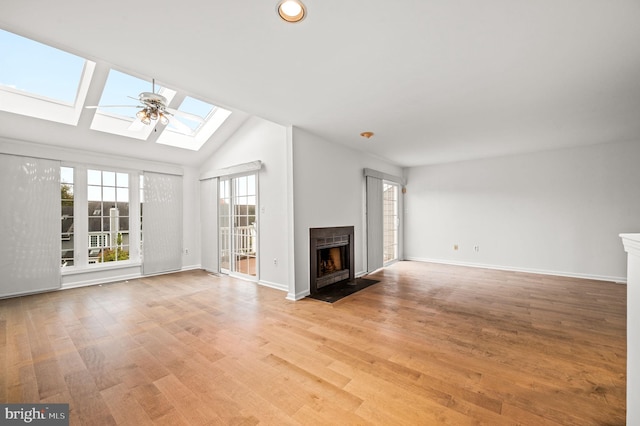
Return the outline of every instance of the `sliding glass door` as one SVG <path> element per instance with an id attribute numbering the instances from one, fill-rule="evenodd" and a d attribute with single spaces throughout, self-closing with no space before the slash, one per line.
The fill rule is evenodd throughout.
<path id="1" fill-rule="evenodd" d="M 219 206 L 220 268 L 221 272 L 256 278 L 257 276 L 257 259 L 258 255 L 257 232 L 257 181 L 255 173 L 247 175 L 220 179 L 219 192 Z"/>
<path id="2" fill-rule="evenodd" d="M 391 262 L 398 260 L 399 230 L 400 219 L 398 214 L 399 212 L 399 185 L 397 184 L 385 181 L 383 185 L 383 261 L 385 265 Z"/>

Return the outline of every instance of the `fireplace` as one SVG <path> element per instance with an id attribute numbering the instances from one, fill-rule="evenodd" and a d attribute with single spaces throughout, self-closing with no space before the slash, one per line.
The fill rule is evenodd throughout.
<path id="1" fill-rule="evenodd" d="M 316 292 L 321 288 L 325 286 L 354 279 L 354 226 L 343 226 L 341 227 L 315 228 L 310 228 L 310 291 L 312 294 Z"/>

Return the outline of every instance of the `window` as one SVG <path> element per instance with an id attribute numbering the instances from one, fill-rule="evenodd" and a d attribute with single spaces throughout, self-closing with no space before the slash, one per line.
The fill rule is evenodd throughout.
<path id="1" fill-rule="evenodd" d="M 0 29 L 0 101 L 0 109 L 13 113 L 77 126 L 96 64 L 83 58 Z"/>
<path id="2" fill-rule="evenodd" d="M 383 262 L 386 263 L 394 261 L 398 259 L 398 245 L 399 229 L 398 202 L 399 186 L 394 183 L 383 182 Z"/>
<path id="3" fill-rule="evenodd" d="M 257 177 L 254 173 L 250 175 L 221 179 L 219 185 L 219 202 L 220 264 L 221 271 L 225 273 L 236 273 L 247 276 L 257 277 L 257 258 L 258 254 L 257 233 Z"/>
<path id="4" fill-rule="evenodd" d="M 170 121 L 167 127 L 168 130 L 180 133 L 187 136 L 195 136 L 203 126 L 204 122 L 196 118 L 200 117 L 206 121 L 214 111 L 216 107 L 213 105 L 187 96 L 177 110 L 184 114 L 178 114 L 178 118 Z"/>
<path id="5" fill-rule="evenodd" d="M 107 245 L 108 238 L 108 234 L 90 234 L 89 237 L 89 247 L 92 248 L 99 248 L 106 247 Z"/>
<path id="6" fill-rule="evenodd" d="M 159 137 L 156 143 L 192 150 L 199 150 L 225 121 L 232 112 L 222 108 L 187 96 L 181 104 L 170 121 L 166 128 Z"/>
<path id="7" fill-rule="evenodd" d="M 85 59 L 0 29 L 0 45 L 2 53 L 0 57 L 0 85 L 22 93 L 70 105 L 74 104 L 77 94 Z"/>
<path id="8" fill-rule="evenodd" d="M 129 259 L 129 174 L 112 171 L 96 170 L 88 169 L 87 175 L 88 239 L 89 263 L 119 262 Z"/>
<path id="9" fill-rule="evenodd" d="M 61 202 L 61 267 L 74 266 L 74 175 L 74 169 L 69 167 L 60 167 Z"/>

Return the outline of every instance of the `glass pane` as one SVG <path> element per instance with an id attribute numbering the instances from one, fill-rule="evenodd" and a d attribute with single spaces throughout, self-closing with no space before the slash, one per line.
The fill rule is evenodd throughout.
<path id="1" fill-rule="evenodd" d="M 115 178 L 115 172 L 111 172 L 105 171 L 102 174 L 103 182 L 101 183 L 105 186 L 115 186 L 116 181 Z"/>
<path id="2" fill-rule="evenodd" d="M 129 175 L 126 173 L 117 173 L 117 182 L 116 182 L 118 187 L 128 187 L 128 183 Z"/>
<path id="3" fill-rule="evenodd" d="M 247 186 L 248 185 L 247 191 L 247 195 L 255 195 L 256 193 L 255 182 L 256 180 L 254 175 L 250 176 L 248 176 Z"/>
<path id="4" fill-rule="evenodd" d="M 101 216 L 102 214 L 102 203 L 100 202 L 90 202 L 88 205 L 88 212 L 89 216 Z"/>
<path id="5" fill-rule="evenodd" d="M 136 107 L 138 104 L 137 100 L 129 98 L 132 96 L 136 97 L 140 92 L 152 92 L 152 83 L 124 73 L 111 69 L 106 82 L 98 105 L 104 106 L 113 105 L 131 105 L 131 107 L 118 107 L 98 108 L 98 113 L 125 117 L 134 120 L 138 110 Z M 162 88 L 156 85 L 155 89 L 155 93 L 162 93 Z"/>
<path id="6" fill-rule="evenodd" d="M 61 187 L 61 200 L 63 205 L 73 205 L 73 197 L 74 199 L 73 190 L 73 186 L 68 184 L 62 184 Z"/>
<path id="7" fill-rule="evenodd" d="M 69 104 L 74 104 L 76 98 L 85 61 L 84 59 L 71 54 L 0 29 L 0 84 L 20 91 L 34 94 L 63 102 Z"/>
<path id="8" fill-rule="evenodd" d="M 89 233 L 93 233 L 102 231 L 102 218 L 100 217 L 90 217 L 88 220 Z"/>
<path id="9" fill-rule="evenodd" d="M 129 203 L 125 202 L 118 202 L 117 205 L 117 209 L 118 207 L 120 217 L 130 216 L 129 215 Z"/>
<path id="10" fill-rule="evenodd" d="M 101 185 L 102 183 L 101 172 L 96 170 L 88 170 L 88 184 L 91 185 Z"/>
<path id="11" fill-rule="evenodd" d="M 118 187 L 116 191 L 117 197 L 118 198 L 116 198 L 118 202 L 128 202 L 129 198 L 129 189 L 127 188 L 122 188 Z"/>
<path id="12" fill-rule="evenodd" d="M 245 176 L 234 179 L 236 180 L 236 196 L 240 196 L 248 194 L 247 193 L 247 178 L 248 177 Z"/>
<path id="13" fill-rule="evenodd" d="M 62 183 L 74 184 L 73 183 L 74 169 L 69 167 L 61 167 L 61 174 L 60 178 Z"/>
<path id="14" fill-rule="evenodd" d="M 247 265 L 248 271 L 247 273 L 252 276 L 256 276 L 256 257 L 254 256 L 247 256 Z"/>
<path id="15" fill-rule="evenodd" d="M 88 186 L 88 200 L 91 201 L 98 201 L 102 200 L 102 196 L 101 187 L 97 186 Z"/>
<path id="16" fill-rule="evenodd" d="M 144 175 L 140 175 L 139 177 L 140 193 L 140 203 L 142 204 L 144 201 Z"/>
<path id="17" fill-rule="evenodd" d="M 124 245 L 119 248 L 118 249 L 118 260 L 122 261 L 123 260 L 128 260 L 129 258 L 129 247 L 128 245 Z"/>
<path id="18" fill-rule="evenodd" d="M 115 187 L 103 187 L 103 200 L 111 202 L 116 201 L 116 191 Z"/>
<path id="19" fill-rule="evenodd" d="M 112 262 L 116 260 L 116 251 L 111 249 L 105 249 L 102 253 L 102 262 Z"/>
<path id="20" fill-rule="evenodd" d="M 178 109 L 178 110 L 201 117 L 204 120 L 208 119 L 215 106 L 210 104 L 190 97 L 186 97 Z M 181 123 L 187 126 L 191 133 L 196 133 L 202 124 L 201 121 L 192 120 L 183 115 L 177 115 Z M 174 124 L 172 119 L 170 120 L 168 128 L 179 133 L 188 134 L 187 129 L 182 129 Z"/>
<path id="21" fill-rule="evenodd" d="M 119 219 L 119 225 L 118 229 L 120 232 L 129 231 L 129 218 L 120 216 Z"/>

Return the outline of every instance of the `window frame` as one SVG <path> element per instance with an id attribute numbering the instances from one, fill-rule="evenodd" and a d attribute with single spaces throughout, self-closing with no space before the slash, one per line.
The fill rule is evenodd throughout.
<path id="1" fill-rule="evenodd" d="M 141 265 L 140 216 L 139 176 L 142 175 L 142 171 L 104 165 L 92 165 L 67 162 L 62 162 L 61 167 L 69 167 L 74 169 L 74 232 L 72 236 L 74 240 L 74 262 L 73 266 L 60 267 L 62 275 L 77 273 L 89 270 L 95 270 L 121 268 Z M 95 235 L 99 237 L 98 233 L 89 232 L 88 170 L 96 170 L 128 174 L 129 206 L 129 259 L 109 262 L 97 262 L 89 253 L 91 249 L 91 236 Z M 101 237 L 108 239 L 105 235 Z"/>

